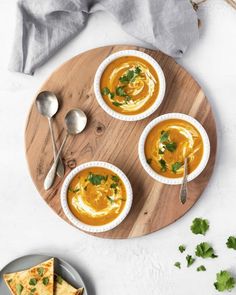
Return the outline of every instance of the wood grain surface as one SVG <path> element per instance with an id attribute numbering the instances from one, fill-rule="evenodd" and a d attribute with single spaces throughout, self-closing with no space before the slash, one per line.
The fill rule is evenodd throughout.
<path id="1" fill-rule="evenodd" d="M 66 168 L 66 176 L 73 168 L 82 163 L 89 161 L 100 160 L 109 162 L 117 166 L 125 172 L 130 181 L 133 189 L 134 197 L 132 208 L 127 218 L 116 228 L 110 231 L 95 235 L 106 238 L 126 238 L 142 236 L 158 230 L 172 223 L 185 214 L 196 202 L 207 185 L 213 171 L 217 147 L 216 126 L 211 107 L 202 89 L 186 70 L 179 65 L 170 57 L 160 52 L 132 46 L 106 46 L 85 52 L 69 60 L 51 75 L 39 91 L 48 90 L 55 92 L 59 100 L 60 108 L 53 121 L 53 126 L 58 148 L 65 134 L 64 119 L 65 114 L 72 108 L 79 107 L 88 115 L 88 124 L 86 130 L 80 135 L 74 137 L 70 136 L 64 149 L 62 157 Z M 147 175 L 140 163 L 138 156 L 138 144 L 139 138 L 144 128 L 151 120 L 160 115 L 170 112 L 181 112 L 195 117 L 204 127 L 209 135 L 211 146 L 211 154 L 207 166 L 200 176 L 188 184 L 189 196 L 185 205 L 180 204 L 178 197 L 180 186 L 169 186 L 157 182 Z M 134 49 L 142 51 L 150 55 L 159 62 L 165 74 L 167 85 L 166 93 L 163 103 L 153 115 L 141 121 L 133 122 L 126 122 L 117 120 L 111 117 L 100 108 L 95 98 L 93 88 L 93 81 L 96 70 L 100 63 L 110 54 L 123 49 Z M 44 178 L 53 162 L 53 156 L 49 130 L 47 120 L 38 113 L 34 101 L 27 119 L 25 134 L 26 155 L 31 176 L 41 196 L 54 211 L 65 220 L 69 222 L 64 214 L 60 204 L 60 189 L 64 178 L 57 178 L 52 189 L 46 192 L 43 188 Z"/>

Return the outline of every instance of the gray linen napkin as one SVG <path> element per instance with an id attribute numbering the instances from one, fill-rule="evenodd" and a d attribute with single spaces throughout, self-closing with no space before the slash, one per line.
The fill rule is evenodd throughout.
<path id="1" fill-rule="evenodd" d="M 79 33 L 84 27 L 90 14 L 100 10 L 104 10 L 113 15 L 116 20 L 126 32 L 133 36 L 174 57 L 180 57 L 188 48 L 191 42 L 198 37 L 198 33 L 197 16 L 191 5 L 189 0 L 82 0 L 20 0 L 17 4 L 17 19 L 14 46 L 9 68 L 10 70 L 21 72 L 28 74 L 33 74 L 35 70 L 43 64 L 65 44 Z"/>

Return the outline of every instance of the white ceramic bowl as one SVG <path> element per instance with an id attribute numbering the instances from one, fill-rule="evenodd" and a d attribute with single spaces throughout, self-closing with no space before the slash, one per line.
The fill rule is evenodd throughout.
<path id="1" fill-rule="evenodd" d="M 61 204 L 64 212 L 68 219 L 77 227 L 84 231 L 97 233 L 100 232 L 104 232 L 112 229 L 119 225 L 125 218 L 128 214 L 130 210 L 132 204 L 133 196 L 131 184 L 125 174 L 118 168 L 110 163 L 97 161 L 93 161 L 91 162 L 87 162 L 78 166 L 71 171 L 66 177 L 62 186 L 61 193 Z M 77 218 L 73 214 L 70 210 L 68 205 L 67 198 L 67 194 L 68 188 L 74 176 L 83 170 L 90 167 L 102 167 L 110 170 L 117 174 L 123 182 L 126 188 L 127 198 L 124 209 L 122 211 L 117 217 L 116 219 L 109 223 L 104 225 L 98 226 L 94 226 L 86 224 L 82 222 Z"/>
<path id="2" fill-rule="evenodd" d="M 166 86 L 164 74 L 159 64 L 150 56 L 140 51 L 134 50 L 122 50 L 110 55 L 101 63 L 96 72 L 94 82 L 94 89 L 96 98 L 99 104 L 103 109 L 105 111 L 111 116 L 117 119 L 128 121 L 134 121 L 141 120 L 151 115 L 159 107 L 163 100 L 165 93 Z M 118 58 L 122 57 L 125 56 L 136 56 L 141 58 L 145 60 L 150 64 L 151 64 L 156 71 L 159 79 L 160 87 L 158 95 L 155 102 L 145 111 L 139 114 L 131 115 L 127 115 L 116 112 L 107 105 L 102 96 L 100 88 L 100 80 L 103 73 L 107 66 L 113 61 Z"/>
<path id="3" fill-rule="evenodd" d="M 181 119 L 186 121 L 192 124 L 199 132 L 202 138 L 204 147 L 203 157 L 202 157 L 201 161 L 195 170 L 190 173 L 187 178 L 188 182 L 196 178 L 204 169 L 208 161 L 210 153 L 210 142 L 207 134 L 205 130 L 201 124 L 197 120 L 190 116 L 180 113 L 167 113 L 169 114 L 162 115 L 151 121 L 145 128 L 140 137 L 138 151 L 139 149 L 139 156 L 142 166 L 151 177 L 160 182 L 171 185 L 177 185 L 182 183 L 182 177 L 176 178 L 168 178 L 161 175 L 154 171 L 148 163 L 147 163 L 144 150 L 146 139 L 148 135 L 152 128 L 161 122 L 170 119 Z"/>

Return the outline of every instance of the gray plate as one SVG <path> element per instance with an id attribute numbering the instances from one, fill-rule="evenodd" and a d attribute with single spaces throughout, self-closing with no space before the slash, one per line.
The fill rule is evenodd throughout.
<path id="1" fill-rule="evenodd" d="M 3 295 L 9 295 L 11 294 L 3 279 L 3 274 L 8 273 L 15 272 L 30 268 L 38 264 L 51 258 L 50 256 L 42 255 L 28 255 L 16 259 L 4 267 L 0 272 L 0 294 Z M 63 260 L 58 258 L 55 258 L 55 272 L 61 276 L 69 283 L 76 288 L 84 287 L 84 291 L 83 295 L 88 295 L 85 285 L 81 277 L 77 271 L 69 264 Z"/>

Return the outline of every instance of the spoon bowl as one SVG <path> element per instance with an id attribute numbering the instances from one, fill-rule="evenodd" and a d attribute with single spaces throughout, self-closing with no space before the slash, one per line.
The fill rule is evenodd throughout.
<path id="1" fill-rule="evenodd" d="M 87 122 L 87 117 L 83 111 L 79 109 L 72 109 L 67 113 L 65 117 L 65 121 L 67 129 L 68 134 L 74 135 L 78 134 L 82 132 L 86 126 Z"/>
<path id="2" fill-rule="evenodd" d="M 44 91 L 39 93 L 36 99 L 36 105 L 39 112 L 44 116 L 48 118 L 52 118 L 56 113 L 58 110 L 59 105 L 58 100 L 55 94 L 49 91 Z"/>

